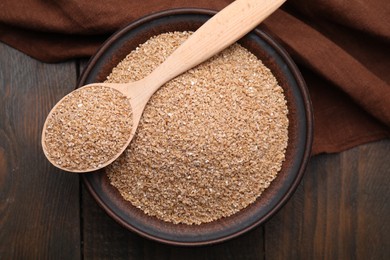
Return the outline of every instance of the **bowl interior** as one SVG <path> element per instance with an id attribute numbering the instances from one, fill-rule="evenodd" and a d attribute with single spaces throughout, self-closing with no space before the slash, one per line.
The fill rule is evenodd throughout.
<path id="1" fill-rule="evenodd" d="M 291 195 L 299 183 L 309 157 L 312 138 L 312 119 L 310 102 L 304 82 L 298 70 L 288 55 L 270 36 L 259 30 L 254 30 L 238 42 L 258 57 L 273 73 L 285 92 L 289 113 L 289 140 L 286 154 L 286 158 L 281 171 L 273 182 L 253 204 L 233 215 L 207 224 L 195 225 L 175 224 L 164 222 L 154 217 L 147 216 L 143 212 L 124 200 L 116 189 L 110 185 L 104 170 L 82 175 L 87 188 L 98 203 L 111 217 L 126 228 L 144 236 L 161 242 L 178 245 L 203 245 L 223 241 L 239 235 L 264 222 L 280 208 Z M 91 59 L 79 81 L 78 87 L 90 83 L 104 81 L 111 71 L 123 58 L 140 44 L 157 34 L 173 31 L 194 31 L 212 16 L 215 12 L 199 9 L 177 9 L 151 15 L 130 24 L 113 35 Z"/>

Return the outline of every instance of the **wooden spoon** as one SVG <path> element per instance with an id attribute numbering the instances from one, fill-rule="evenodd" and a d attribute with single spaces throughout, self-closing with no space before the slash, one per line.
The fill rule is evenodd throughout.
<path id="1" fill-rule="evenodd" d="M 111 83 L 99 83 L 89 84 L 82 87 L 93 86 L 97 86 L 108 87 L 116 89 L 123 93 L 129 99 L 133 115 L 133 122 L 132 133 L 129 137 L 128 142 L 120 149 L 118 153 L 107 161 L 100 163 L 98 167 L 78 170 L 64 168 L 51 159 L 46 148 L 45 141 L 45 130 L 47 126 L 47 122 L 58 104 L 50 112 L 44 126 L 42 134 L 42 146 L 46 156 L 52 164 L 59 168 L 72 172 L 87 172 L 96 170 L 107 166 L 120 156 L 132 140 L 145 107 L 152 95 L 163 85 L 170 80 L 203 62 L 228 47 L 253 29 L 267 17 L 283 4 L 286 0 L 236 0 L 219 12 L 205 23 L 195 32 L 180 46 L 159 66 L 150 74 L 143 79 L 135 82 L 119 84 Z"/>

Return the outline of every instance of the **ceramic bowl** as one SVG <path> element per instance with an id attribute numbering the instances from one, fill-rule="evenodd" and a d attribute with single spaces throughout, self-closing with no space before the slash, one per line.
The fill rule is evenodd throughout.
<path id="1" fill-rule="evenodd" d="M 110 185 L 104 170 L 82 175 L 87 188 L 99 205 L 115 220 L 127 229 L 147 238 L 174 245 L 202 245 L 216 243 L 230 239 L 246 232 L 263 223 L 279 210 L 291 196 L 299 184 L 309 158 L 312 140 L 312 113 L 310 99 L 303 79 L 295 64 L 284 49 L 269 35 L 258 29 L 251 32 L 238 42 L 262 60 L 265 65 L 270 68 L 285 92 L 289 113 L 289 140 L 286 155 L 286 159 L 279 174 L 272 183 L 254 203 L 234 215 L 209 223 L 198 225 L 172 224 L 147 215 L 124 200 L 116 189 Z M 111 71 L 123 58 L 140 44 L 146 41 L 152 36 L 171 31 L 194 31 L 210 18 L 216 12 L 200 9 L 176 9 L 153 14 L 131 23 L 120 30 L 107 40 L 91 59 L 79 80 L 78 87 L 90 83 L 104 81 Z"/>

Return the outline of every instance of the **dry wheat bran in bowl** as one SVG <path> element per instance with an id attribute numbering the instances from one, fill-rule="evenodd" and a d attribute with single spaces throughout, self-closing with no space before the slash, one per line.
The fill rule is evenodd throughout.
<path id="1" fill-rule="evenodd" d="M 240 45 L 235 44 L 210 60 L 168 82 L 153 96 L 144 112 L 135 138 L 123 156 L 106 169 L 111 184 L 116 187 L 124 198 L 147 214 L 168 222 L 190 224 L 202 224 L 232 215 L 254 202 L 269 185 L 276 176 L 285 158 L 288 136 L 287 106 L 282 89 L 269 69 L 254 55 Z M 146 76 L 166 58 L 175 49 L 190 36 L 190 32 L 171 32 L 157 35 L 142 44 L 115 67 L 106 81 L 112 83 L 136 81 Z"/>
<path id="2" fill-rule="evenodd" d="M 300 181 L 310 153 L 311 139 L 311 112 L 310 103 L 302 78 L 289 57 L 272 38 L 256 29 L 234 45 L 202 64 L 165 84 L 152 98 L 146 107 L 135 137 L 123 155 L 106 169 L 97 173 L 83 175 L 84 182 L 92 195 L 108 214 L 125 227 L 146 237 L 162 242 L 179 245 L 199 245 L 220 242 L 239 235 L 262 223 L 278 210 L 291 195 Z M 110 38 L 91 60 L 80 80 L 79 86 L 94 82 L 122 82 L 138 80 L 148 74 L 194 31 L 213 14 L 209 11 L 194 9 L 178 9 L 151 15 L 135 22 L 124 28 Z"/>

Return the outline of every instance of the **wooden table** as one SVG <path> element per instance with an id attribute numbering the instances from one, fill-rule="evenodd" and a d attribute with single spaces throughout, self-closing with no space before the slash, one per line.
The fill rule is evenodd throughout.
<path id="1" fill-rule="evenodd" d="M 43 155 L 40 144 L 40 136 L 45 117 L 53 105 L 62 97 L 73 89 L 86 60 L 74 60 L 57 64 L 46 64 L 37 61 L 5 45 L 0 42 L 0 259 L 209 259 L 390 259 L 390 140 L 385 140 L 360 146 L 338 154 L 316 156 L 311 159 L 303 181 L 290 201 L 273 217 L 265 224 L 235 239 L 216 245 L 192 248 L 171 246 L 150 241 L 122 228 L 103 212 L 87 192 L 78 175 L 63 172 L 50 165 Z"/>

